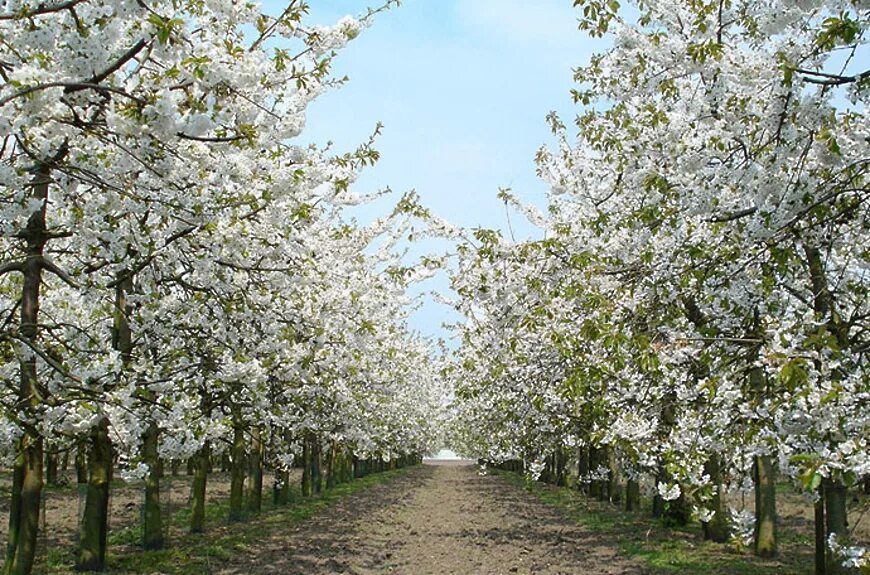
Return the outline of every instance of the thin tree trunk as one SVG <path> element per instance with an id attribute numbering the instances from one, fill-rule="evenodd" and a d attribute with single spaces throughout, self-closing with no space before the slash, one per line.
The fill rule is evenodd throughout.
<path id="1" fill-rule="evenodd" d="M 584 446 L 578 448 L 578 466 L 577 470 L 578 476 L 578 488 L 583 492 L 589 494 L 589 485 L 588 476 L 590 469 L 590 451 L 589 447 L 584 445 Z"/>
<path id="2" fill-rule="evenodd" d="M 818 486 L 818 496 L 814 504 L 814 523 L 815 547 L 814 551 L 815 575 L 826 575 L 826 558 L 827 554 L 825 510 L 825 497 L 824 482 Z"/>
<path id="3" fill-rule="evenodd" d="M 606 451 L 607 465 L 609 470 L 607 492 L 608 490 L 608 498 L 611 503 L 620 503 L 622 496 L 622 490 L 620 486 L 621 477 L 620 476 L 615 453 L 611 446 L 607 446 Z"/>
<path id="4" fill-rule="evenodd" d="M 211 446 L 209 440 L 205 439 L 201 447 L 189 461 L 189 474 L 193 475 L 191 495 L 191 508 L 190 531 L 194 533 L 202 533 L 205 529 L 205 511 L 208 476 L 211 465 Z M 203 387 L 200 391 L 200 409 L 204 418 L 210 418 L 212 411 L 212 401 L 207 389 Z M 206 364 L 211 363 L 206 360 Z"/>
<path id="5" fill-rule="evenodd" d="M 88 482 L 87 455 L 87 451 L 86 442 L 83 440 L 78 441 L 76 446 L 75 463 L 76 476 L 78 484 L 84 484 Z"/>
<path id="6" fill-rule="evenodd" d="M 602 459 L 601 455 L 602 451 L 600 448 L 590 447 L 589 456 L 589 465 L 590 471 L 596 478 L 602 463 Z M 597 478 L 589 482 L 589 496 L 598 499 L 602 499 L 606 497 L 605 490 L 605 482 Z"/>
<path id="7" fill-rule="evenodd" d="M 844 544 L 848 538 L 849 534 L 848 530 L 846 506 L 847 502 L 847 488 L 840 479 L 825 478 L 823 481 L 825 494 L 825 507 L 826 543 L 833 535 L 839 543 Z M 843 558 L 835 555 L 828 546 L 827 550 L 826 575 L 846 575 L 850 570 L 843 566 Z"/>
<path id="8" fill-rule="evenodd" d="M 238 409 L 234 409 L 234 430 L 231 467 L 231 484 L 230 497 L 229 520 L 232 522 L 240 521 L 244 518 L 243 505 L 243 493 L 246 465 L 245 441 L 244 430 L 241 420 L 241 415 Z"/>
<path id="9" fill-rule="evenodd" d="M 680 485 L 680 494 L 678 498 L 667 503 L 664 515 L 665 523 L 678 526 L 684 526 L 688 524 L 691 514 L 691 509 L 685 494 L 685 490 Z"/>
<path id="10" fill-rule="evenodd" d="M 251 448 L 248 457 L 248 479 L 247 508 L 250 513 L 259 513 L 262 508 L 263 474 L 262 455 L 263 445 L 261 440 L 260 429 L 256 426 L 251 429 Z"/>
<path id="11" fill-rule="evenodd" d="M 59 468 L 59 457 L 57 451 L 47 451 L 45 458 L 45 481 L 46 485 L 56 487 L 59 483 L 59 478 L 58 474 Z"/>
<path id="12" fill-rule="evenodd" d="M 640 509 L 640 485 L 635 479 L 630 479 L 627 481 L 626 492 L 626 511 L 635 511 Z"/>
<path id="13" fill-rule="evenodd" d="M 158 451 L 159 429 L 156 423 L 151 422 L 143 435 L 143 459 L 148 468 L 144 483 L 145 487 L 143 520 L 143 547 L 147 550 L 155 550 L 162 549 L 165 543 L 163 531 L 163 522 L 160 498 L 160 480 L 162 476 L 162 463 L 159 457 Z"/>
<path id="14" fill-rule="evenodd" d="M 755 512 L 756 518 L 754 532 L 754 551 L 756 555 L 763 557 L 772 557 L 776 555 L 778 546 L 776 499 L 776 468 L 771 456 L 756 456 L 754 464 L 755 494 Z"/>
<path id="15" fill-rule="evenodd" d="M 104 570 L 107 546 L 110 486 L 112 471 L 112 448 L 109 436 L 109 420 L 105 417 L 91 433 L 89 440 L 90 444 L 88 455 L 88 486 L 86 492 L 85 510 L 80 527 L 79 549 L 77 570 Z M 115 305 L 112 336 L 112 346 L 121 353 L 122 362 L 126 370 L 130 366 L 132 358 L 132 337 L 129 320 L 130 307 L 127 303 L 127 295 L 132 289 L 132 280 L 125 271 L 119 275 L 115 293 Z"/>
<path id="16" fill-rule="evenodd" d="M 354 456 L 353 452 L 351 448 L 347 448 L 345 453 L 344 460 L 344 482 L 348 483 L 353 481 L 354 477 Z"/>
<path id="17" fill-rule="evenodd" d="M 210 455 L 210 443 L 206 440 L 197 452 L 191 459 L 192 465 L 193 476 L 191 496 L 191 510 L 190 529 L 191 533 L 200 533 L 204 532 L 206 491 L 208 478 L 208 462 Z"/>
<path id="18" fill-rule="evenodd" d="M 46 391 L 40 387 L 38 382 L 36 354 L 31 349 L 39 349 L 38 338 L 39 305 L 45 246 L 49 238 L 46 222 L 46 212 L 50 179 L 50 170 L 47 164 L 40 163 L 35 166 L 31 186 L 30 198 L 40 202 L 40 208 L 31 213 L 23 234 L 26 244 L 26 257 L 18 270 L 24 275 L 21 295 L 19 332 L 22 342 L 20 365 L 20 377 L 17 408 L 25 420 L 35 415 L 35 411 L 43 401 Z M 43 483 L 43 464 L 44 456 L 43 437 L 36 427 L 25 425 L 21 436 L 17 443 L 10 508 L 6 559 L 3 569 L 4 575 L 28 575 L 32 570 L 35 558 Z M 64 150 L 58 154 L 58 159 L 66 154 Z"/>
<path id="19" fill-rule="evenodd" d="M 79 547 L 76 570 L 83 571 L 103 571 L 106 567 L 109 504 L 112 473 L 112 448 L 108 431 L 110 422 L 105 418 L 91 431 L 89 461 L 89 477 L 85 507 L 80 527 Z"/>
<path id="20" fill-rule="evenodd" d="M 316 436 L 312 435 L 312 465 L 311 478 L 313 491 L 318 494 L 322 492 L 323 488 L 323 473 L 322 475 L 323 463 L 322 448 L 319 440 Z"/>
<path id="21" fill-rule="evenodd" d="M 831 536 L 835 536 L 840 544 L 847 544 L 849 537 L 846 513 L 846 488 L 840 479 L 825 478 L 822 483 L 824 498 L 824 542 L 819 541 L 821 523 L 820 510 L 816 511 L 817 534 L 816 532 L 817 547 L 816 554 L 818 563 L 821 554 L 820 545 L 825 545 L 825 571 L 827 575 L 838 575 L 847 571 L 838 559 L 833 556 L 827 544 Z M 838 347 L 842 350 L 847 350 L 852 346 L 848 336 L 849 324 L 840 317 L 836 308 L 833 295 L 829 288 L 824 261 L 819 248 L 805 243 L 804 248 L 812 289 L 814 294 L 813 307 L 818 319 L 824 319 L 826 331 L 835 337 Z M 836 370 L 832 373 L 834 378 L 840 377 Z"/>
<path id="22" fill-rule="evenodd" d="M 326 475 L 325 486 L 326 490 L 334 488 L 337 483 L 336 476 L 337 471 L 336 466 L 338 462 L 337 460 L 335 444 L 332 444 L 328 449 L 325 455 L 324 460 Z"/>
<path id="23" fill-rule="evenodd" d="M 715 490 L 710 502 L 710 509 L 714 514 L 711 521 L 703 523 L 704 540 L 711 540 L 717 543 L 724 543 L 728 541 L 730 537 L 730 526 L 725 511 L 721 496 L 722 488 L 722 476 L 720 460 L 718 454 L 713 454 L 705 465 L 705 473 L 709 476 Z"/>
<path id="24" fill-rule="evenodd" d="M 285 506 L 289 504 L 290 500 L 290 476 L 289 471 L 285 470 L 275 471 L 275 483 L 273 491 L 273 502 L 278 506 Z"/>
<path id="25" fill-rule="evenodd" d="M 303 470 L 301 482 L 301 489 L 303 497 L 310 497 L 314 492 L 313 486 L 312 471 L 313 466 L 312 463 L 313 455 L 312 451 L 311 438 L 310 434 L 306 433 L 303 439 L 303 453 L 302 458 Z"/>
<path id="26" fill-rule="evenodd" d="M 652 502 L 652 518 L 659 519 L 664 516 L 665 508 L 665 501 L 656 489 Z M 660 468 L 656 476 L 656 487 L 657 487 L 659 483 L 664 483 L 667 479 L 664 469 Z"/>

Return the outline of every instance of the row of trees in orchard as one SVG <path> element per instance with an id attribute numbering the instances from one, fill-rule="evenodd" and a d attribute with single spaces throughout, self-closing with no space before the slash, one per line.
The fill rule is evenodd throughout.
<path id="1" fill-rule="evenodd" d="M 754 550 L 765 557 L 777 553 L 776 483 L 788 477 L 815 497 L 816 573 L 838 573 L 870 563 L 866 550 L 849 541 L 847 491 L 870 478 L 870 177 L 870 70 L 866 70 L 869 12 L 865 3 L 849 1 L 784 0 L 762 3 L 738 0 L 640 1 L 626 11 L 615 1 L 576 0 L 582 30 L 613 37 L 613 47 L 576 71 L 577 138 L 553 115 L 550 119 L 558 145 L 539 151 L 538 172 L 550 187 L 548 214 L 521 205 L 507 192 L 502 196 L 547 232 L 543 241 L 510 242 L 485 229 L 459 247 L 459 263 L 452 281 L 467 320 L 459 329 L 462 343 L 454 360 L 456 442 L 467 452 L 496 461 L 522 458 L 529 472 L 559 482 L 569 459 L 593 491 L 626 497 L 633 506 L 644 483 L 654 497 L 654 511 L 685 523 L 695 513 L 709 538 L 723 542 L 735 528 L 723 499 L 728 490 L 755 485 Z"/>
<path id="2" fill-rule="evenodd" d="M 293 143 L 304 127 L 306 105 L 336 82 L 328 76 L 332 56 L 394 0 L 358 19 L 344 18 L 333 27 L 308 26 L 306 2 L 289 0 L 280 12 L 266 14 L 257 3 L 205 1 L 76 0 L 50 1 L 0 1 L 0 403 L 3 409 L 0 446 L 14 473 L 4 574 L 27 574 L 34 566 L 45 461 L 53 471 L 59 455 L 77 450 L 87 457 L 88 492 L 79 538 L 78 568 L 99 570 L 105 566 L 109 484 L 116 471 L 144 479 L 144 546 L 163 546 L 160 481 L 164 461 L 191 459 L 194 472 L 192 530 L 201 530 L 209 457 L 226 452 L 232 461 L 231 517 L 240 518 L 245 477 L 250 508 L 259 508 L 264 465 L 286 475 L 295 458 L 304 459 L 303 491 L 318 490 L 321 460 L 331 482 L 348 478 L 351 461 L 413 460 L 430 449 L 439 399 L 428 344 L 408 331 L 405 289 L 417 270 L 403 266 L 393 247 L 411 217 L 400 210 L 365 227 L 348 220 L 346 206 L 364 201 L 348 190 L 358 171 L 378 158 L 371 141 L 344 155 Z"/>

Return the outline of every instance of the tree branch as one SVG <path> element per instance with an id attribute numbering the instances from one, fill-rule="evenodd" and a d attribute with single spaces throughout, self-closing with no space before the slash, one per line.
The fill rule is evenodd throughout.
<path id="1" fill-rule="evenodd" d="M 22 262 L 11 262 L 1 265 L 0 266 L 0 276 L 4 275 L 4 274 L 16 271 L 22 274 L 24 270 L 24 266 Z"/>
<path id="2" fill-rule="evenodd" d="M 25 10 L 15 13 L 10 13 L 0 14 L 0 21 L 9 20 L 14 20 L 58 12 L 72 8 L 87 0 L 69 0 L 67 1 L 52 5 L 41 4 L 32 10 L 29 11 Z"/>
<path id="3" fill-rule="evenodd" d="M 45 256 L 41 256 L 41 264 L 43 268 L 51 272 L 62 280 L 71 287 L 77 289 L 79 286 L 66 272 L 61 269 L 48 258 Z"/>
<path id="4" fill-rule="evenodd" d="M 723 223 L 733 221 L 756 213 L 757 209 L 756 207 L 752 207 L 716 216 L 712 216 L 706 220 L 710 223 Z"/>
<path id="5" fill-rule="evenodd" d="M 178 132 L 176 135 L 182 139 L 202 142 L 217 143 L 229 143 L 246 139 L 246 136 L 238 135 L 222 137 L 194 136 L 182 132 Z"/>
<path id="6" fill-rule="evenodd" d="M 796 69 L 795 71 L 803 76 L 803 81 L 824 86 L 835 86 L 858 82 L 870 77 L 870 70 L 866 70 L 859 74 L 851 76 L 846 76 L 813 71 L 802 69 Z"/>
<path id="7" fill-rule="evenodd" d="M 92 78 L 83 83 L 83 85 L 92 84 L 99 84 L 113 73 L 118 70 L 137 55 L 148 43 L 143 38 L 135 44 L 116 61 L 102 72 L 93 76 Z M 72 86 L 65 89 L 65 93 L 71 93 L 85 89 L 85 87 L 78 87 Z"/>

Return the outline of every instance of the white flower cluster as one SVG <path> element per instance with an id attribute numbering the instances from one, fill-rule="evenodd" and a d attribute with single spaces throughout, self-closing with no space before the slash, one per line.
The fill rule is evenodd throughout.
<path id="1" fill-rule="evenodd" d="M 860 569 L 870 566 L 870 551 L 866 548 L 858 546 L 843 545 L 838 540 L 836 534 L 831 534 L 828 539 L 828 545 L 832 552 L 842 561 L 842 565 L 847 568 Z"/>

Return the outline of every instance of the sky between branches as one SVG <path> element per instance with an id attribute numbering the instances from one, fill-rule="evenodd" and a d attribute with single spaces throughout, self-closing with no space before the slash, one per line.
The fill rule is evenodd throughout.
<path id="1" fill-rule="evenodd" d="M 331 140 L 338 151 L 352 150 L 366 139 L 380 120 L 385 128 L 376 145 L 383 155 L 376 167 L 365 170 L 355 190 L 362 194 L 389 186 L 394 195 L 363 210 L 361 221 L 386 212 L 405 190 L 416 189 L 425 205 L 439 216 L 459 226 L 498 228 L 510 234 L 504 204 L 495 197 L 499 187 L 511 187 L 521 199 L 543 207 L 545 188 L 535 175 L 534 154 L 540 146 L 551 141 L 545 115 L 554 109 L 567 119 L 573 116 L 569 90 L 572 86 L 572 68 L 587 61 L 592 52 L 601 48 L 576 29 L 576 11 L 567 0 L 406 0 L 400 7 L 383 14 L 336 58 L 335 76 L 349 75 L 349 84 L 318 99 L 311 107 L 302 140 L 323 144 Z M 319 24 L 332 24 L 345 14 L 359 15 L 375 0 L 314 0 L 311 4 L 312 20 Z M 413 326 L 425 335 L 445 336 L 441 323 L 458 319 L 448 308 L 425 297 L 423 307 L 412 316 Z M 517 239 L 541 234 L 516 214 L 511 214 L 511 226 Z M 419 287 L 419 292 L 448 289 L 446 279 L 440 276 Z M 430 242 L 423 247 L 429 251 L 450 248 Z"/>

